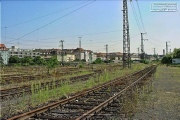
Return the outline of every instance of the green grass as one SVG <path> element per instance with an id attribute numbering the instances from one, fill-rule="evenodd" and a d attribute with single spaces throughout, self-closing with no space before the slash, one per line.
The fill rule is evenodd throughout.
<path id="1" fill-rule="evenodd" d="M 131 69 L 123 69 L 125 70 L 115 69 L 111 70 L 111 72 L 110 72 L 105 69 L 103 74 L 99 76 L 97 75 L 95 78 L 91 77 L 90 76 L 89 80 L 82 82 L 77 82 L 73 84 L 69 84 L 69 81 L 62 83 L 61 87 L 58 87 L 51 90 L 47 89 L 41 90 L 37 93 L 33 93 L 32 95 L 32 99 L 31 101 L 33 106 L 31 107 L 35 107 L 37 104 L 41 104 L 51 100 L 58 99 L 63 96 L 68 97 L 69 94 L 79 92 L 85 89 L 91 88 L 99 84 L 101 84 L 119 77 L 121 77 L 127 74 L 129 74 L 135 72 L 135 71 L 143 69 L 146 66 L 142 65 L 133 65 L 133 68 Z M 55 87 L 55 82 L 54 85 Z M 32 89 L 34 89 L 33 87 Z"/>
<path id="2" fill-rule="evenodd" d="M 60 87 L 55 87 L 55 78 L 53 84 L 53 89 L 50 90 L 48 86 L 45 87 L 45 89 L 41 89 L 40 91 L 36 92 L 32 92 L 32 93 L 31 97 L 28 97 L 24 99 L 18 104 L 14 105 L 16 106 L 16 110 L 13 111 L 15 112 L 28 109 L 30 108 L 28 107 L 35 107 L 47 102 L 50 101 L 58 100 L 59 98 L 65 96 L 67 99 L 70 94 L 79 92 L 86 89 L 91 88 L 99 84 L 101 84 L 119 77 L 121 77 L 139 70 L 141 70 L 147 66 L 148 65 L 140 64 L 133 64 L 132 67 L 132 69 L 125 69 L 121 70 L 121 68 L 111 69 L 109 72 L 108 69 L 104 68 L 104 70 L 103 74 L 99 75 L 95 75 L 97 76 L 95 78 L 91 77 L 86 81 L 77 82 L 72 84 L 69 84 L 69 80 L 68 79 L 73 76 L 77 76 L 77 74 L 70 75 L 66 76 L 67 81 L 63 83 L 62 84 Z M 31 83 L 31 90 L 37 89 L 41 85 L 39 80 L 38 85 L 36 81 L 36 83 Z M 87 74 L 85 70 L 84 72 L 81 73 L 81 75 L 83 74 Z M 99 68 L 103 66 L 98 66 Z M 23 108 L 21 107 L 24 106 Z"/>
<path id="3" fill-rule="evenodd" d="M 48 82 L 53 80 L 51 79 L 55 80 L 62 79 L 70 79 L 72 77 L 84 75 L 88 74 L 93 73 L 92 71 L 82 70 L 84 71 L 79 71 L 75 73 L 77 74 L 73 73 L 69 74 L 58 77 L 52 77 L 47 79 L 41 78 L 42 79 L 37 79 L 30 81 L 25 81 L 18 83 L 14 82 L 14 84 L 7 85 L 3 86 L 5 85 L 1 86 L 0 84 L 0 88 L 3 89 L 12 88 L 10 87 L 17 86 L 15 87 L 19 86 L 30 85 L 34 84 L 38 84 L 40 82 Z M 3 82 L 2 80 L 1 82 Z"/>

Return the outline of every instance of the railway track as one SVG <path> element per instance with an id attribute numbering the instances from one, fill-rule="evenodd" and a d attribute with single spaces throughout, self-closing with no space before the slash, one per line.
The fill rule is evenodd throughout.
<path id="1" fill-rule="evenodd" d="M 15 83 L 17 83 L 29 81 L 37 80 L 37 79 L 50 78 L 53 76 L 49 74 L 50 75 L 37 74 L 35 75 L 22 73 L 23 71 L 20 72 L 15 74 L 1 74 L 1 78 L 0 85 L 4 85 L 3 86 Z M 69 74 L 76 74 L 82 72 L 82 71 L 77 68 L 65 68 L 61 69 L 63 68 L 59 69 L 59 67 L 56 71 L 55 76 L 57 77 Z M 122 65 L 117 65 L 115 66 L 109 66 L 104 67 L 104 69 L 115 68 L 119 67 Z M 89 67 L 85 67 L 85 69 L 92 71 L 91 69 L 93 68 Z M 98 70 L 100 70 L 99 68 Z M 94 69 L 93 71 L 95 71 Z M 6 73 L 8 73 L 7 71 Z"/>
<path id="2" fill-rule="evenodd" d="M 19 87 L 19 86 L 6 89 L 1 89 L 0 92 L 1 93 L 0 96 L 0 102 L 7 101 L 5 100 L 10 100 L 14 98 L 22 97 L 24 93 L 25 94 L 30 94 L 32 93 L 32 85 L 24 85 Z M 64 82 L 67 80 L 65 79 L 59 79 L 59 80 L 44 82 L 43 82 L 39 84 L 35 84 L 33 87 L 34 88 L 35 88 L 33 92 L 35 93 L 39 91 L 39 90 L 46 89 L 48 85 L 48 89 L 53 89 L 53 87 L 57 87 L 61 86 L 62 82 Z M 70 78 L 70 82 L 71 84 L 75 82 L 83 81 L 88 80 L 89 77 L 93 77 L 97 74 L 101 74 L 102 72 L 102 70 L 100 69 L 96 70 L 93 70 L 94 73 L 83 75 L 72 77 Z M 117 66 L 113 67 L 114 68 L 120 67 L 119 66 L 119 65 Z M 111 67 L 109 68 L 107 68 L 108 71 Z M 54 85 L 56 86 L 53 86 Z"/>
<path id="3" fill-rule="evenodd" d="M 106 108 L 109 106 L 116 108 L 117 104 L 112 104 L 123 94 L 145 79 L 149 77 L 155 72 L 156 66 L 151 66 L 140 71 L 124 77 L 115 79 L 87 90 L 63 100 L 55 102 L 50 104 L 19 115 L 13 117 L 8 119 L 9 120 L 24 119 L 28 119 L 30 118 L 31 120 L 35 119 L 42 120 L 40 119 L 63 120 L 82 120 L 94 118 L 94 119 L 104 115 L 105 114 L 101 114 L 102 111 L 109 111 Z"/>
<path id="4" fill-rule="evenodd" d="M 39 75 L 41 74 L 34 75 L 20 74 L 16 74 L 12 75 L 2 75 L 1 78 L 2 79 L 0 83 L 2 85 L 8 85 L 10 84 L 23 82 L 37 80 L 37 79 L 50 78 L 53 76 L 51 75 Z M 76 74 L 82 72 L 80 71 L 70 71 L 68 72 L 60 72 L 56 73 L 55 77 L 56 75 L 56 77 L 65 75 L 70 74 Z"/>
<path id="5" fill-rule="evenodd" d="M 25 94 L 31 94 L 33 92 L 34 93 L 38 92 L 40 90 L 45 89 L 50 89 L 48 90 L 61 86 L 61 85 L 68 80 L 64 79 L 59 79 L 59 80 L 44 82 L 39 84 L 35 84 L 33 87 L 34 88 L 32 92 L 32 85 L 31 87 L 31 85 L 27 85 L 19 87 L 15 87 L 7 89 L 4 89 L 0 90 L 0 101 L 3 102 L 3 101 L 10 100 L 16 98 L 21 97 Z M 73 77 L 70 78 L 69 83 L 72 84 L 75 82 L 81 81 L 85 81 L 88 80 L 89 77 L 92 77 L 96 75 L 96 74 L 100 74 L 102 72 L 100 71 L 96 71 L 96 73 L 92 73 L 84 75 L 77 76 Z M 48 85 L 48 88 L 47 87 Z"/>

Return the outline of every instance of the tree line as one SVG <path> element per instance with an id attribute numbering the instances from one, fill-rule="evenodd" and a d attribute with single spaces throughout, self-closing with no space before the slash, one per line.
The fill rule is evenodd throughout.
<path id="1" fill-rule="evenodd" d="M 172 59 L 175 58 L 180 58 L 180 47 L 179 49 L 175 48 L 173 52 L 171 54 L 167 54 L 166 57 L 165 55 L 161 61 L 161 63 L 166 64 L 171 64 L 172 63 Z"/>

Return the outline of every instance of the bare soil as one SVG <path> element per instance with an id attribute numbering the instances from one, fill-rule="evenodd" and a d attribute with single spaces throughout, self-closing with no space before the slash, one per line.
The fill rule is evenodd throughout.
<path id="1" fill-rule="evenodd" d="M 157 69 L 157 71 L 154 78 L 152 82 L 153 85 L 151 89 L 151 92 L 147 92 L 139 95 L 139 99 L 136 108 L 136 112 L 132 118 L 134 120 L 180 120 L 180 68 L 174 67 L 159 66 Z"/>

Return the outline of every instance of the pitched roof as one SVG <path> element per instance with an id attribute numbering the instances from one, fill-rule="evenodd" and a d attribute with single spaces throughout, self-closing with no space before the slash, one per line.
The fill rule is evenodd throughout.
<path id="1" fill-rule="evenodd" d="M 8 50 L 4 44 L 0 44 L 0 50 Z"/>
<path id="2" fill-rule="evenodd" d="M 97 57 L 105 57 L 106 55 L 106 53 L 96 53 Z"/>
<path id="3" fill-rule="evenodd" d="M 6 48 L 7 47 L 3 44 L 0 44 L 0 48 L 4 48 L 2 47 Z"/>
<path id="4" fill-rule="evenodd" d="M 85 50 L 82 48 L 76 48 L 76 50 L 75 48 L 73 52 L 79 52 L 79 51 L 83 52 Z"/>

